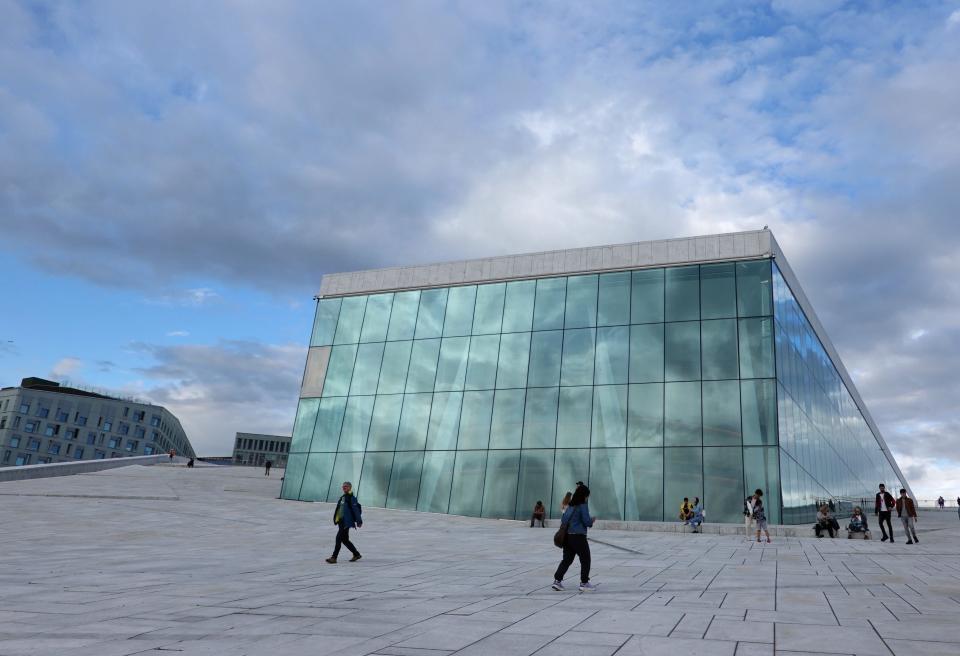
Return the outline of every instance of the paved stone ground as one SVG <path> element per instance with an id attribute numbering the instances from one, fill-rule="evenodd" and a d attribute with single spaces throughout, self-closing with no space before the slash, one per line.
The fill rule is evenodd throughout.
<path id="1" fill-rule="evenodd" d="M 594 582 L 601 584 L 597 593 L 555 592 L 548 587 L 560 553 L 550 544 L 551 529 L 530 529 L 518 523 L 369 509 L 355 541 L 365 556 L 359 563 L 324 564 L 333 544 L 332 505 L 276 501 L 280 477 L 264 478 L 260 469 L 207 467 L 133 466 L 109 472 L 0 484 L 0 656 L 31 654 L 113 656 L 133 654 L 415 656 L 517 656 L 689 654 L 753 656 L 779 654 L 960 655 L 960 523 L 955 512 L 925 512 L 920 523 L 921 545 L 805 538 L 782 538 L 767 546 L 732 536 L 605 531 L 593 531 Z M 575 582 L 579 567 L 575 564 L 567 581 Z"/>

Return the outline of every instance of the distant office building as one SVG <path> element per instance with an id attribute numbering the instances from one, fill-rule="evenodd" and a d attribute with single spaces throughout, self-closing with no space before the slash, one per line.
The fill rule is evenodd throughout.
<path id="1" fill-rule="evenodd" d="M 590 509 L 604 519 L 675 521 L 683 497 L 701 497 L 712 521 L 741 522 L 744 496 L 763 488 L 770 522 L 796 524 L 812 521 L 819 500 L 832 500 L 842 510 L 873 496 L 880 481 L 895 490 L 907 483 L 771 232 L 761 231 L 644 242 L 329 275 L 322 280 L 282 495 L 286 499 L 336 501 L 342 480 L 352 480 L 364 505 L 497 518 L 528 518 L 536 501 L 542 499 L 555 517 L 561 497 L 581 480 L 591 487 Z"/>
<path id="2" fill-rule="evenodd" d="M 161 454 L 174 450 L 180 456 L 195 457 L 195 452 L 178 419 L 164 407 L 60 385 L 56 382 L 38 378 L 24 378 L 19 387 L 0 388 L 0 467 Z"/>
<path id="3" fill-rule="evenodd" d="M 273 466 L 285 468 L 291 440 L 290 436 L 286 436 L 246 433 L 237 432 L 236 436 L 232 462 L 236 465 L 262 466 L 267 461 L 271 461 Z"/>

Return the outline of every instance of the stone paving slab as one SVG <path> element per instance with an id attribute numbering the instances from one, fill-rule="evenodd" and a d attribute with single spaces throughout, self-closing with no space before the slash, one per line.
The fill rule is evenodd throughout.
<path id="1" fill-rule="evenodd" d="M 738 656 L 800 656 L 804 654 L 960 655 L 960 523 L 954 513 L 924 512 L 918 525 L 921 544 L 786 537 L 762 544 L 722 532 L 693 534 L 606 529 L 593 532 L 593 580 L 601 586 L 596 593 L 577 593 L 578 564 L 570 569 L 567 592 L 555 592 L 548 587 L 561 552 L 552 546 L 550 530 L 529 529 L 521 523 L 368 508 L 364 527 L 352 535 L 365 557 L 356 563 L 325 564 L 333 543 L 332 505 L 278 501 L 280 471 L 267 479 L 259 469 L 221 467 L 134 466 L 93 474 L 0 483 L 0 656 L 49 655 L 131 656 L 135 655 L 408 656 L 515 656 L 695 654 Z"/>

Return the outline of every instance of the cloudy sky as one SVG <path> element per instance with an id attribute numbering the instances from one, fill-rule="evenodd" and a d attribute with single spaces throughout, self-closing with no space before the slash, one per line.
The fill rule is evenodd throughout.
<path id="1" fill-rule="evenodd" d="M 324 272 L 435 260 L 772 227 L 912 484 L 921 496 L 960 494 L 960 216 L 960 2 L 854 2 L 807 0 L 660 3 L 402 2 L 0 2 L 0 273 L 5 293 L 0 318 L 0 384 L 16 384 L 23 375 L 51 376 L 153 399 L 178 413 L 201 454 L 229 454 L 234 431 L 287 432 L 291 426 L 313 308 L 312 297 Z"/>

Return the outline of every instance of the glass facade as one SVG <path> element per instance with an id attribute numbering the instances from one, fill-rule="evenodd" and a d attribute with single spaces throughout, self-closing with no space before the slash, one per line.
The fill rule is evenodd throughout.
<path id="1" fill-rule="evenodd" d="M 812 522 L 818 500 L 831 500 L 844 511 L 862 498 L 872 499 L 878 481 L 897 486 L 895 473 L 776 265 L 769 258 L 320 299 L 310 346 L 329 351 L 322 387 L 300 399 L 282 493 L 285 499 L 335 501 L 342 481 L 352 481 L 362 502 L 371 506 L 497 518 L 527 518 L 539 499 L 556 518 L 561 497 L 581 479 L 591 485 L 591 509 L 601 519 L 675 521 L 683 497 L 701 497 L 711 522 L 742 522 L 742 499 L 756 488 L 764 489 L 770 523 Z"/>
<path id="2" fill-rule="evenodd" d="M 791 290 L 777 266 L 773 265 L 777 383 L 777 411 L 780 429 L 780 466 L 783 495 L 783 522 L 793 524 L 814 521 L 819 502 L 830 501 L 844 514 L 855 505 L 861 505 L 871 513 L 878 484 L 883 483 L 894 493 L 905 484 L 898 477 Z"/>

